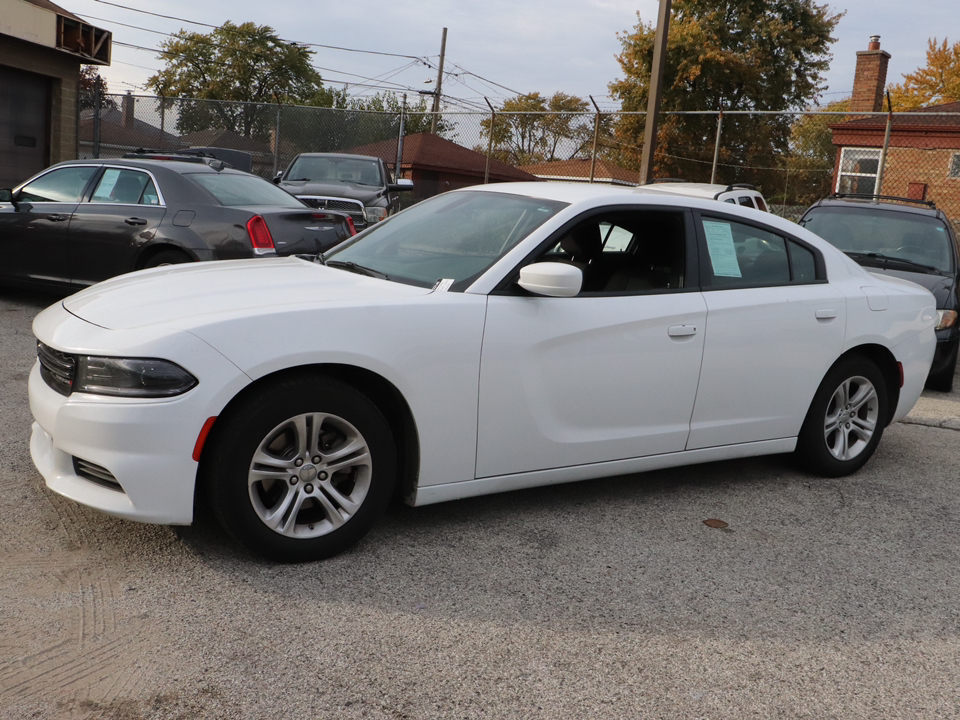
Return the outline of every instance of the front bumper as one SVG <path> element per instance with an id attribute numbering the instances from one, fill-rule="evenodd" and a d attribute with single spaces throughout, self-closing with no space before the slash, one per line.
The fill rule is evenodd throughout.
<path id="1" fill-rule="evenodd" d="M 30 446 L 33 461 L 50 489 L 77 502 L 122 518 L 161 524 L 191 524 L 193 515 L 194 490 L 197 466 L 191 456 L 205 417 L 199 418 L 186 397 L 174 402 L 116 402 L 103 398 L 76 400 L 75 395 L 64 397 L 49 387 L 41 377 L 38 362 L 31 372 L 29 382 L 30 405 L 34 416 Z M 117 490 L 78 473 L 74 458 L 103 467 L 116 479 Z"/>
<path id="2" fill-rule="evenodd" d="M 30 445 L 33 461 L 50 489 L 70 499 L 118 517 L 159 524 L 191 524 L 198 463 L 191 458 L 200 432 L 208 417 L 217 416 L 226 404 L 250 379 L 222 355 L 190 333 L 176 332 L 159 336 L 143 331 L 114 331 L 93 325 L 68 313 L 60 303 L 47 309 L 34 320 L 34 331 L 43 342 L 62 351 L 134 357 L 165 357 L 188 369 L 198 380 L 198 386 L 177 397 L 152 399 L 111 397 L 75 392 L 66 397 L 52 389 L 41 376 L 39 361 L 34 364 L 28 382 L 29 403 L 34 420 Z"/>

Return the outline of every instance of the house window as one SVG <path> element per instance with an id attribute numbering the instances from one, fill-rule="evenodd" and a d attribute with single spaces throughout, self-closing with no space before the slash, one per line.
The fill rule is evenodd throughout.
<path id="1" fill-rule="evenodd" d="M 838 177 L 836 192 L 858 194 L 876 194 L 880 191 L 876 186 L 881 150 L 872 148 L 844 147 L 841 151 L 840 170 Z"/>
<path id="2" fill-rule="evenodd" d="M 960 153 L 956 153 L 952 155 L 949 167 L 948 173 L 948 177 L 955 178 L 960 178 Z"/>

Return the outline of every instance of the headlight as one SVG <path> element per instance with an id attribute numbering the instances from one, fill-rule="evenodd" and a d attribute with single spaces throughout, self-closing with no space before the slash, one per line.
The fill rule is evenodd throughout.
<path id="1" fill-rule="evenodd" d="M 387 215 L 387 209 L 382 207 L 368 207 L 364 209 L 364 216 L 367 223 L 375 223 L 384 219 Z"/>
<path id="2" fill-rule="evenodd" d="M 941 310 L 937 309 L 938 318 L 938 322 L 935 329 L 938 330 L 952 327 L 956 324 L 958 313 L 952 310 Z"/>
<path id="3" fill-rule="evenodd" d="M 77 369 L 72 391 L 123 397 L 152 398 L 169 397 L 181 394 L 196 386 L 198 382 L 190 373 L 174 363 L 165 360 L 146 358 L 123 358 L 88 356 L 77 356 Z"/>

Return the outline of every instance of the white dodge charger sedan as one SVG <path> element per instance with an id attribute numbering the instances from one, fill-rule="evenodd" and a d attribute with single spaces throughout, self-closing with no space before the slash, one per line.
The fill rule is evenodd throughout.
<path id="1" fill-rule="evenodd" d="M 921 393 L 935 347 L 936 306 L 932 294 L 915 284 L 870 274 L 828 243 L 793 223 L 753 209 L 701 199 L 581 185 L 530 183 L 468 188 L 434 197 L 376 225 L 313 262 L 295 257 L 182 265 L 136 272 L 101 283 L 44 310 L 34 322 L 39 354 L 28 385 L 33 417 L 32 458 L 50 488 L 68 498 L 119 517 L 155 523 L 190 524 L 202 495 L 230 534 L 257 554 L 283 561 L 310 561 L 342 552 L 371 529 L 395 494 L 413 506 L 535 486 L 739 457 L 792 452 L 809 471 L 829 477 L 850 474 L 870 459 L 886 426 L 907 414 Z"/>

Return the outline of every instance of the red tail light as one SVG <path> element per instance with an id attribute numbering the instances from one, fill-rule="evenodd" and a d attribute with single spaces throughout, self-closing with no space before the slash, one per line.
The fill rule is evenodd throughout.
<path id="1" fill-rule="evenodd" d="M 255 249 L 266 250 L 271 250 L 275 249 L 274 241 L 264 218 L 259 215 L 254 215 L 246 224 L 246 228 L 253 246 Z"/>
<path id="2" fill-rule="evenodd" d="M 346 220 L 350 231 L 350 235 L 356 235 L 357 233 L 354 221 L 352 217 L 346 215 Z"/>

